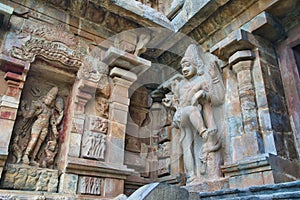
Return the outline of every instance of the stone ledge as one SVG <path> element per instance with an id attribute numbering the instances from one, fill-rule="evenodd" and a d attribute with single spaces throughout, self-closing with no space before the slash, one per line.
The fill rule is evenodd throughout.
<path id="1" fill-rule="evenodd" d="M 300 181 L 295 181 L 293 182 L 277 184 L 272 184 L 261 186 L 252 186 L 247 188 L 241 189 L 234 189 L 222 190 L 214 192 L 201 192 L 197 194 L 197 198 L 194 199 L 235 199 L 235 197 L 239 199 L 244 198 L 246 199 L 250 199 L 255 197 L 255 199 L 271 199 L 275 197 L 288 198 L 294 197 L 299 197 L 300 195 Z"/>
<path id="2" fill-rule="evenodd" d="M 225 175 L 226 177 L 229 176 L 236 176 L 241 175 L 262 171 L 271 170 L 270 164 L 269 163 L 267 159 L 267 155 L 263 155 L 254 158 L 242 160 L 234 163 L 225 163 L 225 165 L 221 166 L 222 171 Z"/>
<path id="3" fill-rule="evenodd" d="M 228 189 L 229 187 L 229 185 L 228 178 L 222 178 L 218 180 L 206 181 L 198 184 L 186 186 L 181 187 L 189 191 L 190 193 L 195 192 L 201 192 L 221 190 Z"/>
<path id="4" fill-rule="evenodd" d="M 89 159 L 70 157 L 68 157 L 66 168 L 66 172 L 70 173 L 74 173 L 80 175 L 91 175 L 110 178 L 126 179 L 126 176 L 132 175 L 131 174 L 135 171 L 126 167 L 128 166 L 122 165 L 117 165 L 113 163 L 110 163 L 99 161 Z"/>

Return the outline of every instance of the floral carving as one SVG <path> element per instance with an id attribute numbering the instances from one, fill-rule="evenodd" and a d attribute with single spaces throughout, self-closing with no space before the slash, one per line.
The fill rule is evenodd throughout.
<path id="1" fill-rule="evenodd" d="M 17 47 L 13 47 L 11 51 L 11 56 L 27 61 L 32 62 L 35 60 L 36 56 L 40 56 L 52 61 L 57 61 L 71 68 L 78 69 L 82 66 L 82 60 L 81 62 L 82 57 L 80 53 L 80 52 L 71 49 L 67 46 L 64 44 L 60 42 L 53 42 L 47 41 L 43 39 L 32 38 L 26 42 L 21 48 Z"/>
<path id="2" fill-rule="evenodd" d="M 33 23 L 26 23 L 22 29 L 19 34 L 29 33 L 32 36 L 40 37 L 46 39 L 44 40 L 53 41 L 59 41 L 69 46 L 74 46 L 78 45 L 78 39 L 72 34 L 68 33 L 66 26 L 64 24 L 52 25 L 44 25 Z"/>

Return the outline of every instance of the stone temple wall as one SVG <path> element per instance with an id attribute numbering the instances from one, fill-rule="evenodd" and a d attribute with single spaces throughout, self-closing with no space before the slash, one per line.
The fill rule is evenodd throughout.
<path id="1" fill-rule="evenodd" d="M 8 199 L 23 198 L 111 199 L 121 194 L 130 195 L 140 187 L 149 183 L 161 182 L 182 186 L 191 193 L 214 191 L 293 181 L 299 179 L 300 115 L 298 90 L 299 86 L 300 40 L 299 31 L 299 3 L 293 0 L 207 1 L 144 1 L 140 2 L 80 0 L 63 1 L 31 0 L 26 1 L 2 0 L 0 4 L 0 157 L 0 198 Z"/>

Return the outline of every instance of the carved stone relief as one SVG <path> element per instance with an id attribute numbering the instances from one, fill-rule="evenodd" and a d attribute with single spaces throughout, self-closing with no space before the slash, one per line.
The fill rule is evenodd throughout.
<path id="1" fill-rule="evenodd" d="M 12 153 L 12 163 L 22 163 L 26 165 L 33 165 L 48 168 L 53 168 L 54 160 L 58 150 L 59 134 L 58 128 L 62 121 L 64 114 L 64 101 L 58 94 L 58 87 L 52 87 L 46 95 L 31 101 L 30 105 L 23 98 L 20 108 L 20 114 L 22 114 L 22 118 L 16 126 L 14 133 L 14 139 L 11 147 Z"/>
<path id="2" fill-rule="evenodd" d="M 162 144 L 159 144 L 158 147 L 158 158 L 163 158 L 170 157 L 171 153 L 171 144 L 170 142 L 166 142 Z"/>
<path id="3" fill-rule="evenodd" d="M 181 63 L 182 71 L 183 76 L 176 76 L 167 84 L 172 93 L 168 95 L 163 100 L 164 105 L 177 111 L 174 114 L 172 123 L 174 127 L 179 129 L 181 137 L 179 146 L 182 150 L 184 168 L 187 180 L 187 184 L 194 184 L 210 178 L 207 175 L 214 171 L 217 176 L 220 174 L 220 166 L 219 161 L 220 157 L 215 154 L 219 154 L 221 146 L 221 141 L 214 118 L 212 108 L 212 100 L 216 98 L 212 95 L 218 95 L 213 93 L 215 85 L 219 83 L 216 79 L 215 75 L 212 79 L 213 71 L 209 71 L 209 68 L 205 66 L 201 58 L 198 54 L 198 48 L 194 45 L 190 45 L 186 51 Z M 200 152 L 198 152 L 194 142 L 194 138 L 196 134 L 200 136 L 201 144 Z M 208 162 L 208 160 L 213 160 L 216 162 Z"/>
<path id="4" fill-rule="evenodd" d="M 84 134 L 82 142 L 82 146 L 81 153 L 82 157 L 100 160 L 104 160 L 105 159 L 106 143 L 106 135 L 99 133 L 90 132 L 86 131 Z"/>
<path id="5" fill-rule="evenodd" d="M 15 47 L 11 50 L 11 55 L 22 60 L 32 62 L 35 60 L 36 56 L 41 56 L 51 61 L 58 61 L 63 64 L 67 66 L 68 66 L 69 69 L 77 70 L 82 66 L 82 62 L 81 60 L 82 56 L 80 52 L 77 52 L 71 49 L 63 43 L 59 42 L 53 42 L 42 39 L 32 38 L 26 42 L 22 47 L 23 48 Z"/>
<path id="6" fill-rule="evenodd" d="M 95 132 L 104 133 L 102 134 L 107 134 L 108 126 L 108 120 L 104 118 L 100 117 L 95 117 L 89 116 L 88 120 L 87 121 L 87 130 Z"/>
<path id="7" fill-rule="evenodd" d="M 6 171 L 3 183 L 3 188 L 12 189 L 23 190 L 42 191 L 53 192 L 57 192 L 58 182 L 58 172 L 59 171 L 55 170 L 36 168 L 32 168 L 28 166 L 24 165 L 8 164 L 6 167 Z"/>
<path id="8" fill-rule="evenodd" d="M 81 176 L 79 177 L 78 192 L 78 193 L 83 194 L 101 195 L 101 187 L 102 179 L 97 177 L 93 177 Z"/>
<path id="9" fill-rule="evenodd" d="M 138 152 L 142 151 L 141 150 L 139 138 L 128 135 L 127 135 L 125 139 L 126 140 L 125 143 L 125 149 L 129 151 Z"/>
<path id="10" fill-rule="evenodd" d="M 31 36 L 39 37 L 51 42 L 58 41 L 67 45 L 68 46 L 72 47 L 76 47 L 77 44 L 78 46 L 78 39 L 73 35 L 75 34 L 70 34 L 67 30 L 66 25 L 62 24 L 52 25 L 46 24 L 48 25 L 43 24 L 31 23 L 26 21 L 23 26 L 21 30 L 19 30 L 18 34 L 20 37 L 24 37 L 28 35 Z"/>
<path id="11" fill-rule="evenodd" d="M 159 159 L 158 162 L 158 176 L 169 175 L 171 173 L 170 169 L 171 159 L 169 158 L 165 158 L 167 159 Z"/>

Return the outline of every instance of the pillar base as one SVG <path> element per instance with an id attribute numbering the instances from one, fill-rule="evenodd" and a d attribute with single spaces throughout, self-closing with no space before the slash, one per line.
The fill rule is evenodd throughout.
<path id="1" fill-rule="evenodd" d="M 224 173 L 225 177 L 229 179 L 229 188 L 244 188 L 256 185 L 262 185 L 293 181 L 300 178 L 300 164 L 294 161 L 287 160 L 280 157 L 276 155 L 270 154 L 266 154 L 241 160 L 237 162 L 233 163 L 229 163 L 222 166 L 222 172 Z"/>

